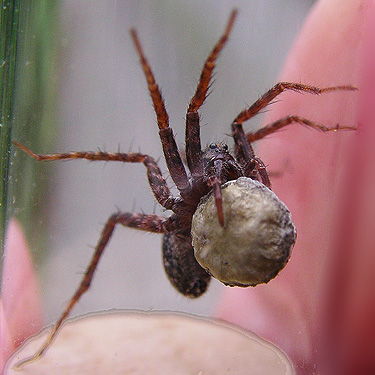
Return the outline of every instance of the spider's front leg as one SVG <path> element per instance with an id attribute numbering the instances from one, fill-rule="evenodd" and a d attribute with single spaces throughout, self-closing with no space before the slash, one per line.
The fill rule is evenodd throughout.
<path id="1" fill-rule="evenodd" d="M 233 10 L 228 21 L 227 25 L 223 34 L 207 58 L 203 67 L 196 91 L 189 104 L 186 116 L 186 124 L 185 143 L 187 163 L 194 183 L 198 181 L 203 182 L 202 178 L 204 174 L 204 168 L 201 145 L 199 115 L 198 111 L 204 102 L 207 96 L 216 60 L 219 54 L 227 42 L 237 14 L 237 10 Z M 219 221 L 222 227 L 224 224 L 224 217 L 222 204 L 221 185 L 222 181 L 220 180 L 221 168 L 215 170 L 215 175 L 208 182 L 209 187 L 213 189 Z"/>
<path id="2" fill-rule="evenodd" d="M 270 188 L 270 183 L 265 166 L 261 160 L 255 156 L 251 143 L 277 131 L 282 128 L 293 123 L 297 123 L 303 125 L 322 131 L 354 130 L 357 128 L 350 126 L 343 126 L 337 125 L 334 127 L 329 127 L 307 119 L 300 116 L 291 115 L 281 118 L 273 123 L 269 124 L 254 132 L 245 133 L 242 126 L 243 122 L 247 121 L 257 114 L 283 92 L 288 91 L 304 92 L 316 95 L 336 91 L 354 91 L 358 89 L 350 85 L 335 86 L 323 88 L 297 83 L 285 82 L 279 82 L 258 99 L 254 104 L 240 112 L 240 113 L 235 119 L 232 124 L 232 133 L 235 143 L 235 149 L 236 157 L 245 168 L 245 175 L 251 177 L 255 172 L 255 177 Z"/>
<path id="3" fill-rule="evenodd" d="M 166 163 L 171 177 L 180 193 L 182 197 L 187 197 L 192 189 L 176 143 L 172 130 L 169 126 L 169 117 L 165 107 L 164 101 L 162 97 L 161 92 L 156 82 L 150 66 L 146 58 L 136 32 L 133 28 L 131 34 L 135 47 L 139 56 L 142 67 L 147 83 L 149 91 L 157 118 L 158 128 Z"/>
<path id="4" fill-rule="evenodd" d="M 246 121 L 247 121 L 253 117 L 257 114 L 269 104 L 278 96 L 285 91 L 293 91 L 301 93 L 305 92 L 316 95 L 332 92 L 339 91 L 354 91 L 359 90 L 355 87 L 350 85 L 344 85 L 321 88 L 309 85 L 291 82 L 279 82 L 264 94 L 254 103 L 249 107 L 240 112 L 233 122 L 241 124 Z"/>
<path id="5" fill-rule="evenodd" d="M 106 247 L 113 234 L 115 228 L 117 224 L 149 232 L 158 233 L 164 233 L 175 230 L 176 223 L 175 221 L 176 217 L 164 218 L 157 215 L 149 215 L 133 213 L 119 213 L 111 215 L 104 227 L 99 241 L 95 249 L 94 253 L 83 277 L 75 293 L 71 298 L 67 306 L 53 327 L 47 339 L 42 346 L 34 356 L 23 361 L 17 364 L 18 369 L 29 363 L 39 359 L 43 353 L 47 350 L 62 324 L 69 315 L 73 308 L 82 296 L 89 288 L 100 259 L 103 254 Z"/>
<path id="6" fill-rule="evenodd" d="M 198 111 L 206 99 L 217 57 L 227 42 L 237 14 L 237 10 L 233 10 L 228 21 L 225 31 L 207 58 L 203 67 L 196 91 L 189 104 L 186 116 L 186 124 L 185 143 L 187 163 L 194 181 L 201 178 L 203 174 L 203 165 L 201 145 L 199 116 Z"/>

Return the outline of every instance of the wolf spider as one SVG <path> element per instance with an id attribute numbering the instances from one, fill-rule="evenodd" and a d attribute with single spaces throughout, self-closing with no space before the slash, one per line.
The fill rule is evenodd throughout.
<path id="1" fill-rule="evenodd" d="M 299 83 L 279 82 L 263 95 L 253 104 L 239 113 L 230 126 L 235 145 L 233 156 L 225 143 L 211 143 L 202 151 L 200 136 L 200 120 L 198 111 L 206 99 L 217 57 L 226 44 L 238 11 L 233 10 L 223 33 L 206 60 L 194 95 L 189 103 L 186 115 L 186 159 L 189 173 L 187 173 L 172 131 L 162 96 L 139 40 L 135 28 L 130 31 L 146 80 L 156 115 L 160 138 L 166 163 L 171 177 L 179 192 L 178 198 L 172 195 L 157 163 L 151 156 L 141 153 L 76 152 L 42 155 L 36 154 L 17 142 L 13 143 L 38 161 L 85 159 L 93 161 L 114 161 L 144 164 L 151 189 L 158 203 L 167 210 L 172 211 L 172 215 L 167 218 L 152 214 L 145 214 L 126 212 L 117 212 L 107 220 L 89 265 L 78 288 L 52 330 L 49 337 L 40 350 L 31 360 L 40 357 L 50 344 L 61 325 L 79 299 L 89 288 L 99 261 L 117 224 L 145 231 L 164 234 L 163 243 L 163 260 L 166 273 L 174 287 L 185 296 L 196 298 L 205 292 L 211 277 L 196 261 L 191 243 L 191 225 L 192 217 L 202 197 L 212 191 L 217 211 L 217 217 L 221 227 L 226 225 L 222 204 L 221 185 L 228 181 L 244 176 L 259 181 L 270 189 L 270 182 L 265 165 L 254 153 L 252 143 L 292 123 L 298 123 L 321 131 L 354 130 L 354 127 L 344 126 L 328 127 L 299 116 L 290 115 L 269 124 L 256 131 L 245 134 L 242 124 L 256 115 L 284 91 L 304 92 L 314 94 L 345 90 L 349 91 L 357 89 L 349 85 L 320 88 Z"/>

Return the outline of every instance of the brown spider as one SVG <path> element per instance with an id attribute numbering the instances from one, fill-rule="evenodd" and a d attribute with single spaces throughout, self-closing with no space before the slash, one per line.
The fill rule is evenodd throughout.
<path id="1" fill-rule="evenodd" d="M 198 111 L 206 99 L 217 57 L 227 41 L 236 17 L 237 11 L 233 9 L 224 32 L 205 62 L 196 91 L 189 104 L 186 116 L 186 157 L 189 174 L 187 173 L 169 124 L 168 116 L 161 93 L 142 48 L 135 30 L 131 29 L 131 36 L 140 59 L 156 115 L 163 152 L 170 175 L 179 192 L 178 198 L 172 195 L 162 174 L 155 160 L 149 155 L 138 153 L 74 152 L 46 155 L 37 155 L 16 141 L 14 144 L 37 160 L 44 161 L 80 159 L 140 163 L 145 165 L 151 190 L 159 204 L 166 209 L 172 211 L 172 215 L 166 218 L 153 214 L 144 214 L 125 212 L 112 214 L 105 225 L 90 263 L 77 290 L 52 330 L 49 337 L 40 350 L 31 360 L 37 359 L 46 350 L 63 322 L 82 295 L 89 288 L 99 261 L 117 224 L 150 232 L 163 233 L 163 259 L 166 272 L 171 282 L 178 291 L 189 297 L 199 297 L 205 292 L 211 277 L 198 263 L 195 258 L 191 240 L 191 228 L 192 218 L 202 198 L 212 191 L 216 207 L 218 221 L 223 228 L 226 223 L 222 201 L 222 184 L 243 177 L 258 181 L 270 189 L 270 182 L 264 163 L 255 156 L 251 143 L 258 140 L 292 123 L 302 124 L 322 131 L 351 130 L 356 128 L 339 126 L 331 128 L 298 116 L 287 116 L 256 131 L 245 134 L 242 124 L 257 114 L 285 90 L 317 94 L 341 90 L 356 90 L 351 85 L 320 88 L 298 83 L 281 82 L 276 84 L 253 104 L 241 112 L 231 124 L 232 134 L 235 144 L 234 155 L 229 154 L 228 145 L 212 143 L 205 149 L 201 148 L 199 115 Z"/>

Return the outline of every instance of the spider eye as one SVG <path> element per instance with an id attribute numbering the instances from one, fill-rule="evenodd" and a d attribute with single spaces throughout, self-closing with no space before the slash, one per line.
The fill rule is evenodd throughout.
<path id="1" fill-rule="evenodd" d="M 209 146 L 210 149 L 214 149 L 218 147 L 217 146 L 216 143 L 211 143 Z"/>
<path id="2" fill-rule="evenodd" d="M 222 143 L 221 146 L 224 151 L 228 151 L 228 145 L 224 143 Z"/>

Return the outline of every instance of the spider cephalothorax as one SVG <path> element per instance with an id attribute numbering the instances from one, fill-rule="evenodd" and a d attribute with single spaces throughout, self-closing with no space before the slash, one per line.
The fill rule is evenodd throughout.
<path id="1" fill-rule="evenodd" d="M 186 116 L 186 128 L 185 141 L 187 172 L 170 127 L 168 115 L 160 91 L 142 48 L 135 30 L 131 29 L 131 35 L 141 63 L 155 111 L 165 160 L 171 177 L 179 193 L 177 197 L 173 196 L 155 160 L 149 155 L 138 153 L 77 152 L 47 155 L 38 155 L 18 143 L 14 143 L 37 160 L 81 159 L 140 163 L 144 164 L 151 189 L 158 203 L 173 214 L 167 218 L 158 215 L 123 212 L 115 213 L 108 219 L 87 270 L 77 290 L 52 330 L 48 339 L 33 359 L 37 358 L 46 350 L 59 328 L 81 296 L 89 287 L 98 263 L 117 224 L 150 232 L 163 233 L 163 259 L 166 272 L 173 285 L 186 296 L 197 297 L 204 293 L 212 274 L 227 285 L 247 286 L 267 282 L 285 266 L 295 241 L 295 231 L 288 209 L 270 190 L 270 183 L 264 163 L 254 155 L 252 143 L 292 123 L 298 123 L 323 131 L 354 129 L 353 127 L 328 127 L 298 116 L 287 116 L 254 132 L 245 133 L 242 124 L 257 114 L 285 90 L 315 94 L 343 90 L 356 90 L 351 85 L 320 88 L 298 83 L 280 82 L 270 89 L 253 104 L 239 113 L 232 123 L 231 130 L 234 143 L 233 155 L 229 153 L 227 145 L 211 143 L 204 151 L 201 147 L 199 109 L 206 99 L 217 57 L 227 41 L 237 13 L 234 9 L 222 35 L 205 62 L 196 91 L 189 104 Z"/>
<path id="2" fill-rule="evenodd" d="M 224 218 L 222 206 L 221 189 L 222 184 L 230 180 L 234 180 L 239 177 L 244 176 L 244 172 L 242 168 L 231 154 L 229 153 L 227 145 L 223 143 L 217 144 L 212 142 L 204 151 L 202 156 L 203 164 L 203 177 L 205 182 L 210 189 L 212 188 L 214 193 L 218 216 L 218 219 L 221 226 L 224 226 Z"/>

